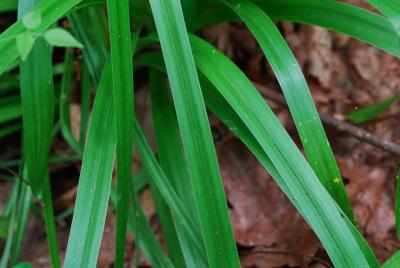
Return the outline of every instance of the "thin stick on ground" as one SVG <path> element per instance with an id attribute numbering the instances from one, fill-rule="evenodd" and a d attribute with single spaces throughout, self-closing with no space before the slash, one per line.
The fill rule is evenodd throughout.
<path id="1" fill-rule="evenodd" d="M 324 113 L 319 113 L 321 120 L 325 125 L 350 135 L 353 137 L 366 142 L 373 146 L 396 155 L 400 156 L 400 145 L 397 144 L 391 141 L 385 140 L 361 128 L 355 126 L 349 123 L 335 118 L 328 114 Z M 266 88 L 266 87 L 256 84 L 256 86 L 264 97 L 282 106 L 287 106 L 285 99 L 282 95 Z"/>

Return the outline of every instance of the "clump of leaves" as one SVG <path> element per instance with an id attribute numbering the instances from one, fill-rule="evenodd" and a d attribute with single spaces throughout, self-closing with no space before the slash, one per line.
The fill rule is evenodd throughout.
<path id="1" fill-rule="evenodd" d="M 32 194 L 43 201 L 45 221 L 53 267 L 60 267 L 48 175 L 49 149 L 59 119 L 62 134 L 82 162 L 77 196 L 64 264 L 65 267 L 96 267 L 109 199 L 113 202 L 117 214 L 116 267 L 123 267 L 127 229 L 135 239 L 140 248 L 154 267 L 239 267 L 240 263 L 206 111 L 207 107 L 239 137 L 271 175 L 318 236 L 335 266 L 340 267 L 379 267 L 379 262 L 358 229 L 336 162 L 305 79 L 295 58 L 273 21 L 283 20 L 320 26 L 359 39 L 398 57 L 400 53 L 397 26 L 400 13 L 396 8 L 388 9 L 384 2 L 368 1 L 382 11 L 384 16 L 332 0 L 286 1 L 236 0 L 232 1 L 124 0 L 93 1 L 89 0 L 64 0 L 28 1 L 20 0 L 18 8 L 19 20 L 0 35 L 0 74 L 11 82 L 16 61 L 20 66 L 19 78 L 20 93 L 7 89 L 4 99 L 15 111 L 12 117 L 3 116 L 4 136 L 17 131 L 22 126 L 14 121 L 22 116 L 24 151 L 21 168 L 22 179 L 15 183 L 8 208 L 3 212 L 7 233 L 6 245 L 0 266 L 17 263 Z M 250 80 L 233 62 L 209 43 L 192 33 L 209 25 L 236 20 L 243 21 L 260 45 L 280 84 L 302 141 L 306 157 L 301 152 Z M 82 114 L 80 139 L 76 140 L 72 134 L 69 115 L 74 53 L 67 49 L 62 69 L 61 96 L 55 99 L 51 46 L 82 48 Z M 153 152 L 133 111 L 133 74 L 139 67 L 148 69 L 158 160 Z M 137 195 L 138 175 L 132 173 L 132 149 L 138 150 L 146 177 L 154 198 L 168 247 L 168 254 L 164 252 L 144 215 Z M 63 28 L 53 25 L 67 15 L 76 38 Z M 91 84 L 96 89 L 91 119 L 87 124 L 90 107 Z M 115 154 L 118 179 L 116 189 L 111 185 Z M 384 267 L 394 267 L 398 254 L 394 256 Z M 0 6 L 0 11 L 9 11 L 17 6 L 13 5 Z M 60 106 L 59 118 L 53 119 L 57 102 Z M 108 7 L 108 24 L 103 8 L 103 3 Z M 22 99 L 20 103 L 5 96 Z M 15 232 L 11 226 L 18 226 Z"/>

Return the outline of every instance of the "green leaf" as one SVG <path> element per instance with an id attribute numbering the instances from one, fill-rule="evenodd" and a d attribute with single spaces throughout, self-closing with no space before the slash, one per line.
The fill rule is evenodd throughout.
<path id="1" fill-rule="evenodd" d="M 51 50 L 44 40 L 39 38 L 36 42 L 29 57 L 20 66 L 21 90 L 21 102 L 23 121 L 23 137 L 24 155 L 28 171 L 32 191 L 35 196 L 41 196 L 44 177 L 47 172 L 47 167 L 54 113 L 54 97 L 53 86 Z"/>
<path id="2" fill-rule="evenodd" d="M 400 49 L 400 1 L 398 0 L 364 0 L 382 12 L 389 19 L 392 24 L 399 39 L 399 51 Z"/>
<path id="3" fill-rule="evenodd" d="M 382 268 L 396 268 L 400 267 L 400 251 L 397 251 L 394 255 L 387 260 L 381 267 Z"/>
<path id="4" fill-rule="evenodd" d="M 40 37 L 35 43 L 29 56 L 26 61 L 20 63 L 21 102 L 23 119 L 23 154 L 26 167 L 23 171 L 23 178 L 29 178 L 32 192 L 36 197 L 42 198 L 43 204 L 43 212 L 49 253 L 51 261 L 52 267 L 56 268 L 60 267 L 60 256 L 56 231 L 54 213 L 49 174 L 48 169 L 49 151 L 52 140 L 52 136 L 54 115 L 54 96 L 52 58 L 52 51 L 44 39 Z M 32 12 L 33 7 L 41 0 L 19 0 L 18 15 L 19 19 L 28 12 Z M 16 245 L 17 250 L 21 245 Z"/>
<path id="5" fill-rule="evenodd" d="M 190 182 L 187 167 L 185 160 L 173 103 L 170 101 L 166 84 L 165 78 L 160 72 L 150 71 L 149 84 L 152 102 L 153 123 L 158 151 L 158 158 L 161 166 L 175 191 L 180 199 L 189 209 L 193 215 L 193 219 L 198 226 L 199 218 L 196 212 L 195 201 L 193 195 L 193 188 Z M 206 266 L 196 248 L 182 230 L 173 218 L 169 219 L 172 216 L 168 207 L 164 213 L 157 208 L 158 213 L 168 214 L 163 216 L 165 228 L 164 233 L 166 237 L 170 237 L 167 241 L 169 250 L 171 257 L 177 267 L 185 267 Z M 203 254 L 205 257 L 205 248 L 202 246 Z M 162 55 L 157 53 L 162 62 Z M 185 260 L 181 260 L 183 252 Z"/>
<path id="6" fill-rule="evenodd" d="M 4 1 L 0 1 L 0 13 L 13 11 L 17 10 L 18 2 L 18 0 L 2 0 Z"/>
<path id="7" fill-rule="evenodd" d="M 21 187 L 20 192 L 18 208 L 19 210 L 19 216 L 16 230 L 15 239 L 15 244 L 13 248 L 11 263 L 16 263 L 19 257 L 21 249 L 23 245 L 24 240 L 28 221 L 32 199 L 32 193 L 28 185 L 24 183 L 21 183 Z"/>
<path id="8" fill-rule="evenodd" d="M 52 267 L 57 268 L 61 267 L 60 264 L 60 256 L 56 230 L 54 212 L 50 182 L 50 179 L 48 173 L 46 173 L 43 184 L 43 205 L 45 226 L 49 251 Z"/>
<path id="9" fill-rule="evenodd" d="M 9 231 L 8 229 L 9 225 L 9 218 L 5 216 L 0 216 L 0 238 L 6 238 Z"/>
<path id="10" fill-rule="evenodd" d="M 135 134 L 134 139 L 143 166 L 146 172 L 157 187 L 165 201 L 168 205 L 176 220 L 175 223 L 179 224 L 179 228 L 184 232 L 186 237 L 191 240 L 199 257 L 203 259 L 202 263 L 206 261 L 206 259 L 203 249 L 202 239 L 199 227 L 194 220 L 192 215 L 184 203 L 179 198 L 159 164 L 155 158 L 138 122 L 135 119 L 134 134 Z"/>
<path id="11" fill-rule="evenodd" d="M 1 99 L 0 102 L 0 123 L 3 123 L 16 119 L 20 117 L 22 113 L 20 104 L 21 100 L 19 96 L 9 96 L 11 97 L 6 97 Z"/>
<path id="12" fill-rule="evenodd" d="M 32 268 L 32 265 L 31 264 L 27 262 L 22 262 L 24 263 L 20 263 L 12 267 L 15 268 Z"/>
<path id="13" fill-rule="evenodd" d="M 302 202 L 297 202 L 290 190 L 289 187 L 274 166 L 269 158 L 252 133 L 228 103 L 218 92 L 215 88 L 204 76 L 201 81 L 204 95 L 207 106 L 210 110 L 214 112 L 217 117 L 227 125 L 232 132 L 240 138 L 256 157 L 268 172 L 275 180 L 284 192 L 295 205 L 295 206 L 301 213 L 303 205 Z M 374 254 L 362 235 L 347 217 L 344 217 L 348 226 L 367 259 L 371 267 L 377 267 L 378 265 L 376 258 Z M 304 191 L 304 195 L 308 195 L 307 191 Z"/>
<path id="14" fill-rule="evenodd" d="M 199 82 L 193 59 L 180 3 L 178 0 L 169 1 L 165 0 L 150 0 L 151 7 L 159 37 L 170 83 L 179 126 L 191 181 L 193 186 L 196 203 L 200 219 L 200 227 L 204 238 L 209 267 L 240 267 L 239 260 L 231 224 L 225 195 L 219 170 L 215 151 Z"/>
<path id="15" fill-rule="evenodd" d="M 383 101 L 367 107 L 362 108 L 350 113 L 346 114 L 346 118 L 351 121 L 355 123 L 360 124 L 365 123 L 374 119 L 378 117 L 395 103 L 399 100 L 400 96 L 400 91 L 393 96 Z"/>
<path id="16" fill-rule="evenodd" d="M 253 2 L 265 12 L 274 20 L 280 20 L 319 26 L 337 32 L 345 34 L 370 44 L 376 47 L 386 51 L 400 58 L 399 40 L 390 23 L 384 17 L 358 7 L 337 1 L 329 0 L 309 0 L 305 1 L 293 0 L 287 0 L 283 1 L 279 0 L 254 0 Z M 223 22 L 237 20 L 237 16 L 232 12 L 228 12 L 225 7 L 218 7 L 203 15 L 204 19 L 198 21 L 197 29 L 201 28 L 205 26 Z"/>
<path id="17" fill-rule="evenodd" d="M 105 68 L 101 82 L 98 89 L 94 105 L 85 148 L 83 158 L 73 219 L 64 262 L 64 267 L 68 268 L 83 267 L 95 267 L 98 255 L 102 235 L 104 227 L 111 184 L 115 148 L 116 144 L 116 137 L 114 124 L 113 107 L 112 98 L 110 88 L 112 88 L 111 71 L 111 66 L 109 63 Z"/>
<path id="18" fill-rule="evenodd" d="M 3 128 L 0 131 L 0 138 L 2 138 L 12 134 L 22 129 L 22 125 L 19 121 L 18 123 L 13 124 Z"/>
<path id="19" fill-rule="evenodd" d="M 35 42 L 35 38 L 33 36 L 30 32 L 23 32 L 16 37 L 16 43 L 18 50 L 20 58 L 21 56 L 22 61 L 25 61 L 28 56 L 30 53 L 33 46 Z"/>
<path id="20" fill-rule="evenodd" d="M 53 126 L 54 114 L 54 96 L 52 64 L 52 56 L 50 48 L 41 37 L 37 39 L 31 53 L 25 62 L 21 62 L 20 67 L 21 102 L 23 121 L 23 135 L 24 157 L 26 162 L 28 175 L 30 182 L 33 194 L 40 197 L 42 193 L 43 182 L 47 173 L 48 155 L 51 142 L 51 134 Z M 34 4 L 40 1 L 25 1 L 20 1 L 18 14 L 20 18 L 32 9 Z"/>
<path id="21" fill-rule="evenodd" d="M 32 30 L 35 29 L 41 24 L 42 18 L 41 14 L 37 12 L 30 12 L 23 16 L 22 21 L 24 25 L 28 30 Z"/>
<path id="22" fill-rule="evenodd" d="M 65 53 L 64 62 L 64 67 L 61 84 L 60 105 L 59 104 L 60 123 L 61 133 L 64 138 L 74 151 L 80 156 L 82 156 L 83 152 L 81 145 L 77 141 L 73 135 L 71 130 L 70 109 L 70 105 L 72 85 L 74 71 L 74 54 L 72 50 L 67 49 Z"/>
<path id="23" fill-rule="evenodd" d="M 140 242 L 140 247 L 149 261 L 153 267 L 167 268 L 174 267 L 171 262 L 168 258 L 164 253 L 162 248 L 158 240 L 145 216 L 137 196 L 135 193 L 136 189 L 131 189 L 130 192 L 134 203 L 139 204 L 138 206 L 132 206 L 129 208 L 128 219 L 128 230 L 133 234 L 138 234 L 138 237 L 135 237 L 136 241 L 135 242 L 135 250 Z M 110 197 L 115 208 L 117 205 L 117 191 L 114 189 L 112 189 Z"/>
<path id="24" fill-rule="evenodd" d="M 103 9 L 103 6 L 92 6 L 82 9 L 74 11 L 68 14 L 68 19 L 71 23 L 73 31 L 78 41 L 84 45 L 83 54 L 83 58 L 86 65 L 95 85 L 98 85 L 101 77 L 102 72 L 107 56 L 107 46 L 108 39 L 107 35 L 108 33 L 107 28 L 106 15 Z"/>
<path id="25" fill-rule="evenodd" d="M 345 216 L 338 206 L 319 181 L 315 174 L 279 121 L 255 88 L 242 72 L 223 55 L 210 45 L 198 38 L 193 36 L 191 42 L 197 66 L 218 90 L 253 134 L 264 151 L 268 156 L 275 168 L 287 185 L 281 188 L 290 190 L 288 196 L 299 210 L 319 237 L 336 267 L 368 267 L 368 263 L 353 234 L 345 220 Z"/>
<path id="26" fill-rule="evenodd" d="M 81 145 L 84 146 L 86 138 L 87 128 L 89 117 L 91 105 L 91 86 L 89 72 L 85 64 L 84 65 L 82 61 L 81 68 L 82 72 L 81 89 L 81 115 L 80 126 L 79 131 L 80 129 L 80 135 L 79 140 Z"/>
<path id="27" fill-rule="evenodd" d="M 53 46 L 60 47 L 68 47 L 83 48 L 83 45 L 76 40 L 71 34 L 62 28 L 53 28 L 44 32 L 44 37 L 49 44 Z"/>
<path id="28" fill-rule="evenodd" d="M 117 140 L 117 189 L 118 193 L 117 206 L 117 231 L 116 248 L 115 267 L 122 268 L 124 261 L 127 221 L 128 217 L 127 213 L 129 198 L 130 181 L 132 180 L 132 167 L 133 159 L 132 155 L 133 143 L 133 128 L 134 106 L 133 78 L 131 37 L 129 11 L 129 0 L 107 0 L 111 49 L 111 57 L 113 88 L 113 92 L 115 119 Z"/>
<path id="29" fill-rule="evenodd" d="M 176 230 L 173 219 L 172 214 L 167 204 L 163 198 L 157 187 L 151 179 L 149 183 L 152 195 L 156 208 L 158 217 L 159 217 L 162 229 L 163 234 L 165 238 L 167 244 L 169 256 L 176 267 L 186 267 L 186 266 L 182 251 L 179 241 L 177 233 L 177 228 Z M 154 91 L 156 86 L 158 88 L 155 90 L 163 91 L 162 85 L 162 81 L 154 81 L 161 78 L 153 73 L 150 73 L 149 83 L 149 87 Z M 172 177 L 167 177 L 171 180 Z"/>
<path id="30" fill-rule="evenodd" d="M 108 64 L 104 71 L 100 86 L 98 88 L 87 139 L 80 179 L 78 189 L 78 193 L 64 266 L 67 267 L 95 267 L 103 231 L 111 182 L 116 141 L 114 120 L 113 100 L 108 89 L 112 86 L 111 69 L 110 63 Z M 171 267 L 170 261 L 163 253 L 140 207 L 135 207 L 133 212 L 129 214 L 131 228 L 139 230 L 139 239 L 146 255 L 151 262 L 156 267 Z M 113 190 L 111 197 L 114 204 L 116 205 L 118 199 L 117 194 Z"/>
<path id="31" fill-rule="evenodd" d="M 322 183 L 341 208 L 351 220 L 355 222 L 351 206 L 345 190 L 335 158 L 331 149 L 316 108 L 311 96 L 308 86 L 297 61 L 281 34 L 274 24 L 266 14 L 256 6 L 247 0 L 233 0 L 226 3 L 238 14 L 243 21 L 256 38 L 268 60 L 276 76 L 284 94 L 302 142 L 306 154 L 309 162 Z"/>
<path id="32" fill-rule="evenodd" d="M 3 209 L 3 214 L 7 216 L 9 219 L 9 223 L 8 228 L 7 237 L 5 241 L 4 246 L 1 257 L 0 264 L 0 268 L 4 268 L 8 267 L 9 258 L 12 248 L 13 244 L 14 232 L 9 230 L 12 230 L 14 226 L 17 214 L 17 210 L 15 204 L 17 200 L 18 189 L 19 183 L 15 183 L 9 198 L 6 206 L 4 210 Z"/>

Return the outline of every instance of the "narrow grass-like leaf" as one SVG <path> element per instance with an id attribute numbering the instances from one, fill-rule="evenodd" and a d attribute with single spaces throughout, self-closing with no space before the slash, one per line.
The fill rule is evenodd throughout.
<path id="1" fill-rule="evenodd" d="M 158 217 L 160 221 L 164 237 L 167 244 L 168 250 L 169 255 L 175 267 L 186 267 L 181 248 L 178 239 L 171 213 L 168 206 L 162 197 L 157 187 L 151 179 L 149 184 L 152 195 L 156 208 Z"/>
<path id="2" fill-rule="evenodd" d="M 145 216 L 142 208 L 139 201 L 134 188 L 130 188 L 131 196 L 134 202 L 139 205 L 130 207 L 128 215 L 128 229 L 133 235 L 138 233 L 138 237 L 135 237 L 135 246 L 136 248 L 140 242 L 141 249 L 144 253 L 150 262 L 154 267 L 173 267 L 172 263 L 164 253 L 163 250 L 154 233 L 151 226 L 147 220 Z M 114 189 L 112 189 L 110 197 L 111 201 L 116 208 L 117 205 L 117 191 Z"/>
<path id="3" fill-rule="evenodd" d="M 60 264 L 60 260 L 59 251 L 55 221 L 52 197 L 50 182 L 50 178 L 47 172 L 44 179 L 43 192 L 43 203 L 44 217 L 47 240 L 52 267 L 57 268 L 61 267 Z"/>
<path id="4" fill-rule="evenodd" d="M 393 26 L 398 36 L 399 42 L 399 51 L 400 49 L 400 1 L 398 0 L 364 0 L 382 12 L 389 19 Z"/>
<path id="5" fill-rule="evenodd" d="M 398 44 L 398 37 L 393 29 L 391 24 L 383 17 L 361 8 L 337 1 L 329 0 L 309 0 L 305 1 L 291 0 L 271 0 L 267 1 L 261 0 L 255 0 L 254 3 L 267 13 L 273 20 L 281 20 L 318 26 L 326 28 L 333 31 L 345 34 L 370 44 L 376 47 L 386 51 L 400 58 L 400 52 Z M 225 7 L 216 7 L 204 15 L 204 19 L 198 20 L 197 29 L 210 25 L 226 21 L 238 20 L 234 13 L 227 11 Z"/>
<path id="6" fill-rule="evenodd" d="M 0 2 L 0 13 L 13 11 L 17 10 L 18 4 L 18 0 L 3 0 L 1 1 Z"/>
<path id="7" fill-rule="evenodd" d="M 15 240 L 11 261 L 11 265 L 15 264 L 18 260 L 21 249 L 24 241 L 24 237 L 28 220 L 29 213 L 32 200 L 32 194 L 30 189 L 28 185 L 24 183 L 21 183 L 21 187 L 20 192 L 18 209 L 19 207 L 19 217 L 16 229 Z M 26 175 L 26 170 L 25 173 Z"/>
<path id="8" fill-rule="evenodd" d="M 351 121 L 355 123 L 360 124 L 365 123 L 374 119 L 378 117 L 395 103 L 400 99 L 400 92 L 398 93 L 397 93 L 393 96 L 383 101 L 367 107 L 364 107 L 353 112 L 346 114 L 346 118 Z"/>
<path id="9" fill-rule="evenodd" d="M 38 38 L 33 46 L 28 58 L 20 64 L 21 101 L 23 120 L 23 136 L 24 158 L 26 163 L 27 173 L 33 194 L 38 197 L 43 197 L 44 213 L 45 225 L 51 262 L 54 268 L 60 267 L 58 244 L 55 228 L 55 224 L 50 183 L 48 172 L 48 158 L 52 135 L 54 111 L 54 95 L 52 71 L 52 50 L 43 38 Z M 19 18 L 32 11 L 33 6 L 40 1 L 23 0 L 19 2 L 18 13 Z"/>
<path id="10" fill-rule="evenodd" d="M 207 107 L 213 111 L 231 130 L 234 133 L 244 142 L 271 175 L 294 204 L 299 211 L 302 211 L 302 204 L 296 206 L 296 201 L 290 191 L 284 180 L 274 166 L 269 158 L 252 133 L 232 108 L 208 80 L 204 78 L 202 80 L 202 87 L 205 100 Z M 378 263 L 373 252 L 359 231 L 347 217 L 343 215 L 346 223 L 364 254 L 371 267 L 377 267 Z M 136 60 L 135 63 L 143 66 L 148 66 L 157 70 L 165 71 L 164 63 L 161 54 L 158 52 L 149 52 L 141 54 Z M 303 194 L 308 196 L 308 192 L 304 190 Z M 216 52 L 216 49 L 211 50 Z"/>
<path id="11" fill-rule="evenodd" d="M 172 103 L 169 99 L 164 77 L 160 72 L 154 70 L 150 72 L 150 82 L 149 84 L 152 102 L 153 123 L 158 151 L 158 157 L 160 164 L 171 184 L 177 193 L 178 197 L 183 201 L 192 213 L 194 220 L 198 225 L 199 221 L 193 195 L 193 188 L 190 182 L 187 168 L 183 153 L 181 141 L 174 108 Z M 175 236 L 170 239 L 176 241 L 177 245 L 169 245 L 169 250 L 172 260 L 174 260 L 173 254 L 179 254 L 174 258 L 180 260 L 182 252 L 185 258 L 187 267 L 204 266 L 203 259 L 199 258 L 199 253 L 193 249 L 195 248 L 179 227 L 179 225 L 174 222 L 170 215 L 171 220 L 169 224 L 171 231 L 165 230 L 164 233 L 169 232 L 168 236 Z M 183 267 L 184 259 L 180 262 L 176 261 L 178 267 Z M 167 213 L 170 213 L 169 209 L 167 207 Z M 178 239 L 181 244 L 178 244 Z M 203 255 L 205 255 L 205 248 L 204 251 Z M 161 56 L 160 52 L 158 55 Z"/>
<path id="12" fill-rule="evenodd" d="M 128 217 L 127 213 L 129 197 L 129 186 L 132 179 L 132 166 L 133 160 L 132 156 L 133 142 L 133 119 L 134 113 L 133 94 L 133 78 L 131 38 L 129 11 L 129 0 L 107 0 L 111 49 L 111 57 L 115 119 L 117 139 L 117 174 L 118 178 L 117 189 L 118 193 L 117 214 L 117 231 L 116 248 L 115 267 L 119 268 L 123 267 L 125 248 L 127 221 Z"/>
<path id="13" fill-rule="evenodd" d="M 155 185 L 151 179 L 149 183 L 150 184 L 150 188 L 152 195 L 156 208 L 158 217 L 160 221 L 164 237 L 168 247 L 168 252 L 172 262 L 175 267 L 186 267 L 182 252 L 179 243 L 172 217 L 168 206 L 162 197 L 156 185 Z"/>
<path id="14" fill-rule="evenodd" d="M 8 227 L 8 231 L 7 233 L 3 251 L 1 256 L 0 263 L 0 268 L 4 268 L 8 267 L 9 258 L 12 250 L 14 233 L 12 230 L 13 230 L 13 226 L 15 223 L 16 216 L 17 214 L 17 210 L 15 204 L 17 201 L 17 196 L 19 183 L 15 183 L 17 184 L 14 184 L 13 191 L 8 201 L 8 205 L 10 211 L 11 212 L 7 213 L 7 209 L 4 209 L 4 214 L 9 217 Z"/>
<path id="15" fill-rule="evenodd" d="M 72 86 L 73 74 L 73 69 L 74 67 L 73 62 L 74 58 L 74 54 L 72 50 L 67 49 L 65 53 L 64 66 L 64 70 L 61 84 L 60 105 L 60 120 L 61 132 L 64 138 L 71 147 L 78 155 L 82 156 L 83 152 L 82 148 L 73 135 L 71 130 L 70 109 L 70 103 Z"/>
<path id="16" fill-rule="evenodd" d="M 162 169 L 155 158 L 138 122 L 135 119 L 134 131 L 135 143 L 145 171 L 149 175 L 149 179 L 153 180 L 154 184 L 155 184 L 173 213 L 173 217 L 178 220 L 176 222 L 185 233 L 185 234 L 191 241 L 195 248 L 199 257 L 206 261 L 206 257 L 202 249 L 203 249 L 202 239 L 199 226 L 195 222 L 189 211 L 179 198 Z"/>
<path id="17" fill-rule="evenodd" d="M 100 78 L 105 62 L 107 55 L 107 46 L 106 42 L 107 28 L 105 12 L 101 6 L 97 7 L 90 7 L 72 12 L 67 16 L 72 25 L 73 31 L 78 39 L 84 46 L 83 53 L 85 62 L 95 85 L 99 85 Z"/>
<path id="18" fill-rule="evenodd" d="M 19 76 L 16 76 L 9 73 L 7 73 L 0 77 L 0 92 L 1 94 L 5 94 L 5 93 L 19 88 Z"/>
<path id="19" fill-rule="evenodd" d="M 109 89 L 112 87 L 111 72 L 111 68 L 109 64 L 105 69 L 101 83 L 99 87 L 95 102 L 86 145 L 78 190 L 78 194 L 70 236 L 67 249 L 66 259 L 64 265 L 66 267 L 95 267 L 101 240 L 102 232 L 104 225 L 111 182 L 114 154 L 116 143 L 113 102 Z M 146 249 L 146 255 L 155 267 L 172 267 L 170 261 L 162 254 L 162 250 L 142 212 L 138 210 L 139 215 L 134 211 L 130 215 L 130 224 L 133 229 L 138 229 L 140 233 L 139 237 L 143 242 L 142 246 Z M 115 205 L 117 202 L 117 194 L 113 192 L 112 199 Z"/>
<path id="20" fill-rule="evenodd" d="M 193 26 L 197 20 L 197 13 L 198 0 L 182 0 L 181 2 L 183 13 L 184 16 L 187 29 L 190 31 L 193 29 Z"/>
<path id="21" fill-rule="evenodd" d="M 324 130 L 317 110 L 311 96 L 308 86 L 298 63 L 284 39 L 272 21 L 265 13 L 252 3 L 246 0 L 233 0 L 226 3 L 233 9 L 244 22 L 256 38 L 268 60 L 278 80 L 286 99 L 298 131 L 309 162 L 312 167 L 324 186 L 346 214 L 349 219 L 355 221 L 351 206 L 344 187 L 337 164 Z"/>
<path id="22" fill-rule="evenodd" d="M 18 118 L 22 115 L 21 105 L 20 104 L 21 100 L 19 96 L 9 96 L 11 97 L 2 98 L 0 101 L 0 123 L 4 123 Z"/>
<path id="23" fill-rule="evenodd" d="M 337 206 L 335 202 L 321 184 L 313 171 L 269 107 L 251 83 L 239 69 L 213 47 L 199 38 L 193 37 L 191 41 L 197 66 L 214 85 L 231 106 L 253 134 L 287 185 L 295 199 L 294 203 L 302 206 L 300 211 L 319 237 L 332 260 L 337 267 L 368 267 L 368 263 L 344 219 L 343 213 Z"/>
<path id="24" fill-rule="evenodd" d="M 220 174 L 204 103 L 186 29 L 181 6 L 178 0 L 167 1 L 163 0 L 149 0 L 157 28 L 169 78 L 184 149 L 196 200 L 196 206 L 199 212 L 201 232 L 204 238 L 209 267 L 239 267 L 239 260 L 231 224 L 225 195 Z"/>
<path id="25" fill-rule="evenodd" d="M 111 67 L 109 63 L 105 68 L 102 80 L 97 91 L 85 149 L 83 159 L 78 188 L 77 198 L 66 253 L 64 264 L 65 268 L 86 267 L 95 267 L 96 265 L 107 210 L 107 206 L 109 197 L 114 159 L 114 154 L 116 143 L 116 137 L 114 124 L 113 107 L 111 91 L 112 86 L 111 73 Z"/>
<path id="26" fill-rule="evenodd" d="M 32 268 L 32 265 L 31 264 L 27 262 L 22 262 L 24 263 L 20 263 L 12 267 L 15 268 Z"/>
<path id="27" fill-rule="evenodd" d="M 22 123 L 18 123 L 20 122 L 13 124 L 8 126 L 1 129 L 0 130 L 0 138 L 2 138 L 12 134 L 22 129 Z"/>
<path id="28" fill-rule="evenodd" d="M 81 66 L 82 73 L 81 86 L 81 110 L 80 131 L 80 135 L 79 140 L 81 145 L 84 145 L 86 137 L 88 121 L 89 121 L 89 116 L 91 104 L 91 88 L 90 77 L 89 72 L 85 64 L 82 63 Z"/>
<path id="29" fill-rule="evenodd" d="M 252 133 L 232 108 L 209 81 L 204 77 L 201 82 L 207 107 L 214 112 L 216 116 L 226 124 L 234 134 L 240 138 L 256 157 L 268 172 L 274 179 L 300 212 L 303 210 L 303 204 L 293 197 L 290 189 L 269 158 Z M 371 267 L 378 267 L 378 262 L 372 250 L 359 231 L 348 218 L 344 216 L 347 224 L 358 244 L 362 250 L 367 260 Z M 307 191 L 304 191 L 304 195 L 307 195 Z"/>
<path id="30" fill-rule="evenodd" d="M 20 63 L 21 101 L 23 120 L 23 135 L 24 157 L 26 162 L 28 175 L 33 194 L 40 197 L 42 194 L 43 181 L 47 172 L 47 167 L 54 113 L 54 99 L 52 69 L 51 49 L 41 37 L 35 43 L 29 56 L 26 61 Z M 19 18 L 23 17 L 26 13 L 31 11 L 34 4 L 40 1 L 27 1 L 19 1 Z"/>
<path id="31" fill-rule="evenodd" d="M 397 251 L 394 255 L 387 260 L 381 267 L 382 268 L 396 268 L 400 267 L 400 251 Z"/>

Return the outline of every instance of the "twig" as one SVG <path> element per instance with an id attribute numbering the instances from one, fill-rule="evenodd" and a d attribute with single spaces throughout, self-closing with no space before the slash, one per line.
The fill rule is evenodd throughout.
<path id="1" fill-rule="evenodd" d="M 389 152 L 396 155 L 400 156 L 400 145 L 390 141 L 385 140 L 365 130 L 355 126 L 347 122 L 342 121 L 335 118 L 329 115 L 324 113 L 319 113 L 322 122 L 326 125 L 348 134 L 358 139 L 366 142 L 376 147 Z M 260 85 L 255 85 L 260 91 L 263 96 L 268 99 L 273 101 L 282 106 L 287 106 L 286 101 L 282 95 L 266 88 Z"/>

